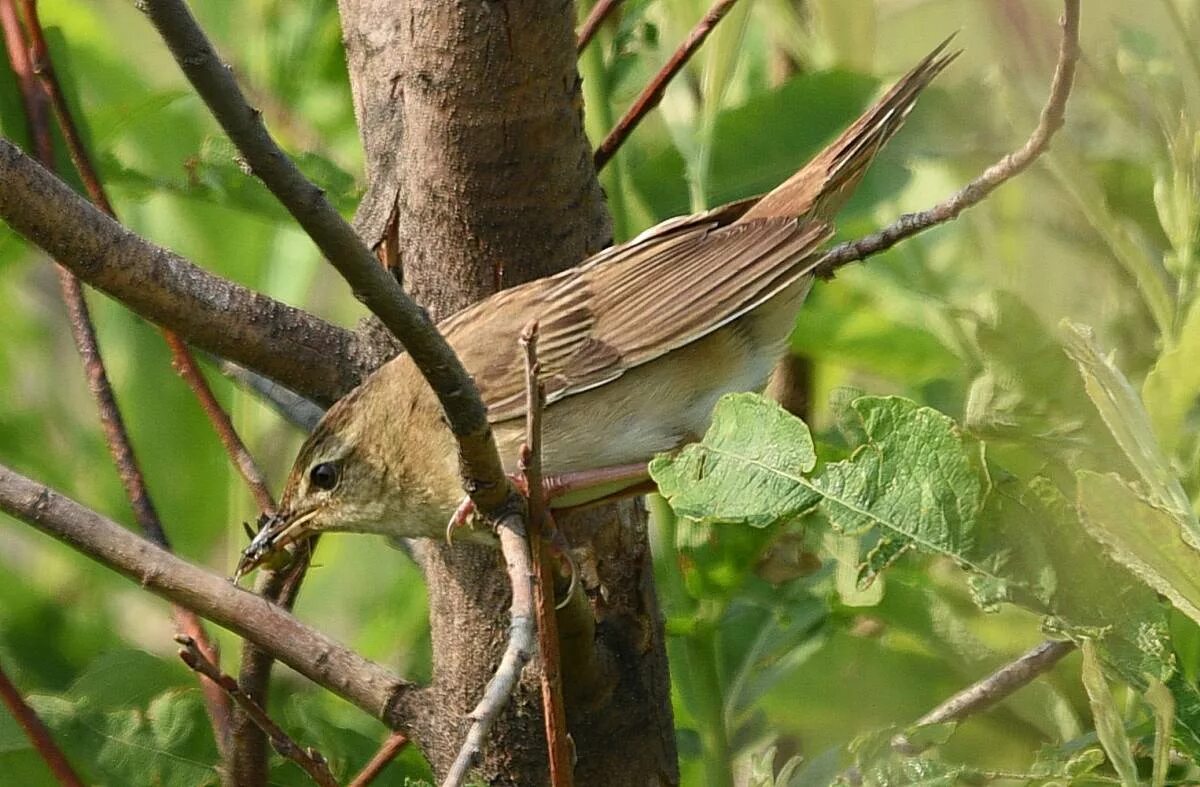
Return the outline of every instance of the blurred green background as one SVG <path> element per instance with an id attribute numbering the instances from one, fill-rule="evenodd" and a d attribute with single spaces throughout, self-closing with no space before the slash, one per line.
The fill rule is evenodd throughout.
<path id="1" fill-rule="evenodd" d="M 1012 426 L 980 419 L 980 382 L 1009 347 L 1007 373 L 1040 383 L 1021 355 L 1064 317 L 1086 324 L 1136 386 L 1170 347 L 1186 346 L 1194 281 L 1200 75 L 1196 0 L 1086 0 L 1083 59 L 1067 125 L 1048 158 L 963 217 L 818 286 L 798 321 L 793 348 L 813 363 L 813 431 L 832 428 L 829 398 L 844 387 L 910 397 L 984 431 Z M 602 175 L 619 241 L 662 218 L 767 190 L 788 176 L 887 83 L 952 32 L 965 53 L 936 83 L 840 217 L 840 236 L 856 237 L 944 197 L 1025 138 L 1033 126 L 1053 68 L 1060 3 L 1044 0 L 743 0 Z M 679 581 L 662 516 L 656 557 L 669 629 L 684 783 L 704 785 L 701 750 L 720 722 L 742 783 L 769 749 L 806 758 L 805 783 L 820 784 L 856 736 L 907 722 L 1042 638 L 1036 616 L 1009 607 L 987 615 L 973 606 L 961 573 L 946 560 L 904 559 L 871 591 L 857 591 L 831 556 L 857 553 L 857 545 L 781 538 L 747 584 L 719 602 Z M 58 67 L 124 223 L 219 274 L 348 326 L 364 312 L 261 186 L 240 171 L 227 144 L 135 6 L 122 0 L 40 2 Z M 94 783 L 117 784 L 135 768 L 152 784 L 214 783 L 213 752 L 194 681 L 175 657 L 167 606 L 24 525 L 0 517 L 0 663 L 60 733 L 74 761 Z M 0 460 L 125 523 L 132 522 L 78 365 L 52 269 L 43 256 L 0 226 Z M 156 504 L 179 553 L 218 571 L 229 572 L 256 511 L 154 330 L 102 296 L 91 297 L 102 346 Z M 362 190 L 362 167 L 334 4 L 312 0 L 195 1 L 191 4 L 280 140 L 349 216 Z M 428 677 L 429 661 L 425 593 L 416 569 L 366 536 L 325 539 L 296 609 L 302 618 L 416 680 Z M 1051 677 L 963 727 L 943 749 L 945 758 L 985 771 L 1024 772 L 1043 746 L 1076 740 L 1092 726 L 1072 656 Z M 581 59 L 589 135 L 597 143 L 708 5 L 694 0 L 629 2 L 620 22 L 603 30 Z M 351 707 L 280 668 L 273 709 L 346 776 L 365 762 L 386 731 Z M 218 393 L 277 490 L 303 435 L 212 373 Z M 13 785 L 53 783 L 8 718 L 0 714 L 0 770 Z M 1162 425 L 1188 495 L 1198 490 L 1191 397 Z M 0 127 L 7 138 L 26 139 L 12 74 L 0 69 Z M 399 785 L 428 773 L 411 749 L 377 783 Z M 715 629 L 697 633 L 681 621 L 718 602 Z M 307 783 L 297 768 L 277 762 L 274 784 Z M 719 707 L 702 697 L 706 677 L 715 660 Z M 229 668 L 236 642 L 223 636 Z"/>

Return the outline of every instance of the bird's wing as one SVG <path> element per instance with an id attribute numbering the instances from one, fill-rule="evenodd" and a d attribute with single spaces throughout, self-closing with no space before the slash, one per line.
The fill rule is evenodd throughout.
<path id="1" fill-rule="evenodd" d="M 829 225 L 788 218 L 730 225 L 729 212 L 704 214 L 659 225 L 631 242 L 605 252 L 573 270 L 502 293 L 446 321 L 441 327 L 476 379 L 493 423 L 521 416 L 525 408 L 524 369 L 516 338 L 523 325 L 535 318 L 539 323 L 538 358 L 548 403 L 612 381 L 628 370 L 698 339 L 745 314 L 805 274 L 815 260 L 814 252 L 832 234 Z"/>

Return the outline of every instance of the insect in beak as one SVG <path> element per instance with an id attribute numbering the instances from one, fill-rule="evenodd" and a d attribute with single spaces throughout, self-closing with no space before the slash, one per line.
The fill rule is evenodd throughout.
<path id="1" fill-rule="evenodd" d="M 298 515 L 287 512 L 271 514 L 263 513 L 258 520 L 258 531 L 254 532 L 248 524 L 243 525 L 251 539 L 249 545 L 243 550 L 232 579 L 235 584 L 244 576 L 282 553 L 286 547 L 300 540 L 309 533 L 308 524 L 320 509 L 314 509 Z"/>

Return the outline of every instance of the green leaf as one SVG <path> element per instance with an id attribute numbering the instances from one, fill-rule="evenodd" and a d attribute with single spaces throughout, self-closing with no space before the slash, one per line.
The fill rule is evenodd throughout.
<path id="1" fill-rule="evenodd" d="M 724 396 L 715 409 L 712 425 L 702 442 L 690 445 L 674 456 L 659 456 L 650 464 L 650 473 L 677 514 L 713 524 L 742 524 L 760 528 L 798 515 L 819 503 L 835 527 L 849 534 L 880 526 L 927 549 L 960 557 L 967 552 L 980 497 L 979 481 L 963 454 L 961 440 L 951 419 L 904 399 L 862 397 L 851 406 L 861 421 L 867 441 L 847 461 L 830 464 L 814 474 L 816 455 L 808 427 L 774 403 L 752 393 Z"/>
<path id="2" fill-rule="evenodd" d="M 1110 761 L 1120 776 L 1122 783 L 1126 787 L 1136 787 L 1139 783 L 1131 749 L 1121 716 L 1104 675 L 1096 645 L 1090 639 L 1082 642 L 1083 660 L 1082 674 L 1084 686 L 1089 698 L 1098 737 Z"/>
<path id="3" fill-rule="evenodd" d="M 1183 525 L 1183 535 L 1192 545 L 1200 547 L 1200 527 L 1187 496 L 1157 442 L 1147 413 L 1140 399 L 1123 374 L 1115 365 L 1110 357 L 1104 357 L 1096 346 L 1092 329 L 1064 320 L 1066 351 L 1076 363 L 1083 378 L 1088 395 L 1116 441 L 1148 487 L 1158 504 L 1169 509 Z"/>
<path id="4" fill-rule="evenodd" d="M 686 447 L 676 455 L 659 455 L 649 465 L 651 475 L 677 515 L 709 524 L 743 524 L 760 529 L 800 515 L 821 499 L 821 495 L 804 476 L 816 466 L 815 448 L 807 426 L 775 403 L 755 394 L 733 394 L 722 398 L 715 409 L 711 425 L 703 441 Z"/>
<path id="5" fill-rule="evenodd" d="M 1169 689 L 1160 681 L 1151 677 L 1148 688 L 1144 693 L 1145 698 L 1153 711 L 1155 722 L 1155 737 L 1153 763 L 1152 787 L 1164 787 L 1167 773 L 1170 765 L 1170 749 L 1175 713 L 1175 701 Z"/>
<path id="6" fill-rule="evenodd" d="M 1148 585 L 1171 600 L 1178 609 L 1200 624 L 1200 555 L 1184 540 L 1182 524 L 1174 514 L 1144 499 L 1117 476 L 1079 471 L 1078 506 L 1087 530 L 1103 544 L 1114 559 L 1129 569 Z"/>
<path id="7" fill-rule="evenodd" d="M 124 649 L 103 654 L 90 663 L 70 688 L 69 697 L 96 709 L 110 710 L 121 708 L 144 707 L 154 697 L 178 685 L 184 677 L 184 671 L 174 663 L 140 650 Z"/>
<path id="8" fill-rule="evenodd" d="M 1143 383 L 1142 396 L 1157 438 L 1165 451 L 1171 453 L 1177 451 L 1186 434 L 1184 429 L 1185 419 L 1200 397 L 1200 365 L 1195 362 L 1200 355 L 1200 300 L 1195 300 L 1192 304 L 1176 338 L 1169 341 Z"/>

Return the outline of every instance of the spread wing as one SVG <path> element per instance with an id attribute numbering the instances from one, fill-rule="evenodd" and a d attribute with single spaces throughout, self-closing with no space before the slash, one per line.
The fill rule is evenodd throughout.
<path id="1" fill-rule="evenodd" d="M 522 327 L 534 318 L 540 322 L 538 353 L 548 404 L 613 380 L 629 370 L 700 338 L 748 312 L 805 274 L 814 260 L 814 252 L 832 233 L 828 225 L 783 217 L 730 225 L 748 206 L 744 202 L 704 214 L 669 221 L 564 273 L 501 293 L 450 318 L 440 326 L 478 383 L 493 423 L 524 415 L 525 403 L 523 360 L 516 340 Z"/>

